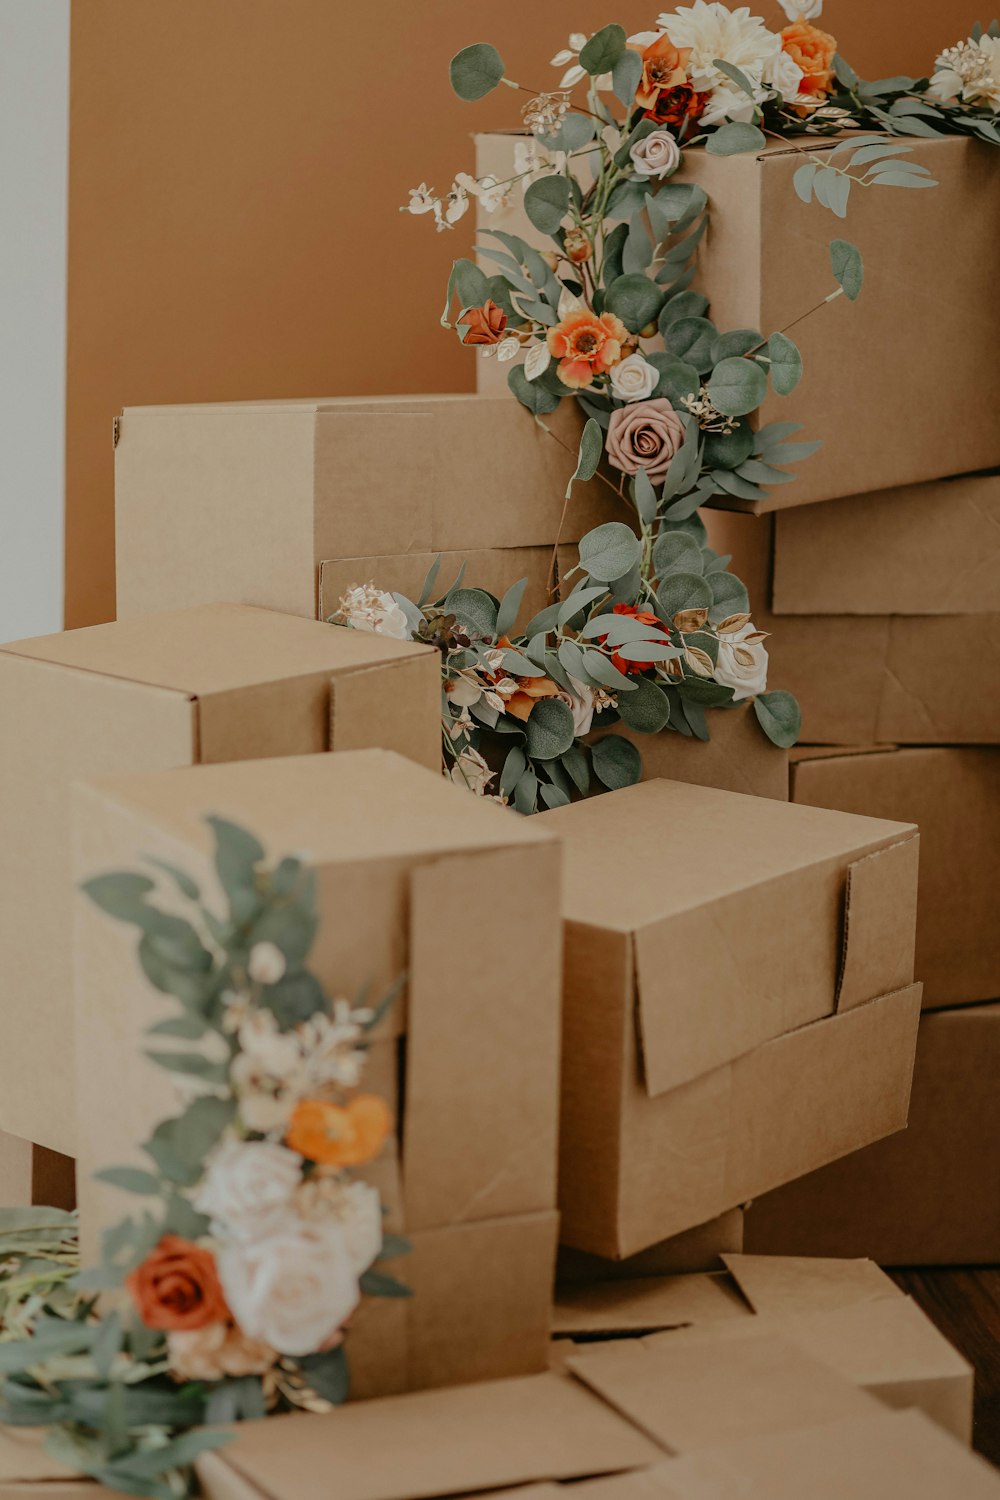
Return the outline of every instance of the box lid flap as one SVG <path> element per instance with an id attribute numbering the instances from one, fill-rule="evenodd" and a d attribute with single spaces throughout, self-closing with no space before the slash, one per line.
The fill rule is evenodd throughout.
<path id="1" fill-rule="evenodd" d="M 697 1273 L 677 1276 L 644 1276 L 633 1279 L 557 1286 L 552 1325 L 554 1334 L 575 1335 L 676 1328 L 748 1317 L 749 1309 L 744 1298 L 726 1275 Z"/>
<path id="2" fill-rule="evenodd" d="M 807 1257 L 762 1256 L 725 1253 L 721 1258 L 755 1312 L 765 1314 L 813 1313 L 853 1306 L 886 1298 L 899 1298 L 903 1296 L 891 1279 L 870 1260 Z"/>

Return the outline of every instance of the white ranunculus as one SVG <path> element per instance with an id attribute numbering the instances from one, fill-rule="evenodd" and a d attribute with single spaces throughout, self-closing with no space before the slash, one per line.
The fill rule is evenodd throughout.
<path id="1" fill-rule="evenodd" d="M 297 1153 L 275 1143 L 229 1140 L 211 1156 L 205 1176 L 193 1200 L 195 1207 L 210 1218 L 213 1233 L 228 1239 L 248 1241 L 271 1235 L 294 1223 L 292 1199 L 302 1177 L 302 1159 Z"/>
<path id="2" fill-rule="evenodd" d="M 631 146 L 629 154 L 636 172 L 641 177 L 662 178 L 676 171 L 681 162 L 681 152 L 677 142 L 667 131 L 661 130 L 649 133 Z"/>
<path id="3" fill-rule="evenodd" d="M 823 0 L 778 0 L 790 23 L 799 20 L 814 21 L 822 14 L 823 6 Z"/>
<path id="4" fill-rule="evenodd" d="M 625 402 L 631 402 L 648 399 L 659 382 L 660 372 L 639 353 L 633 353 L 613 367 L 610 374 L 612 389 L 616 398 Z"/>
<path id="5" fill-rule="evenodd" d="M 332 1339 L 359 1303 L 360 1292 L 346 1235 L 337 1224 L 300 1222 L 293 1229 L 250 1243 L 224 1244 L 216 1258 L 225 1298 L 241 1331 L 248 1337 L 266 1343 L 283 1355 L 302 1356 L 319 1351 Z"/>
<path id="6" fill-rule="evenodd" d="M 779 93 L 783 100 L 790 101 L 797 99 L 804 72 L 788 53 L 781 51 L 772 61 L 767 75 L 768 80 Z"/>
<path id="7" fill-rule="evenodd" d="M 284 955 L 274 942 L 264 941 L 256 944 L 251 949 L 248 960 L 247 971 L 250 978 L 255 984 L 268 985 L 277 984 L 284 976 L 286 969 L 286 960 Z"/>
<path id="8" fill-rule="evenodd" d="M 385 635 L 396 639 L 407 640 L 411 638 L 410 627 L 405 613 L 391 593 L 377 589 L 371 584 L 352 587 L 341 599 L 338 614 L 343 623 L 356 630 Z"/>
<path id="9" fill-rule="evenodd" d="M 720 635 L 718 661 L 713 674 L 717 682 L 734 690 L 734 700 L 738 701 L 755 696 L 766 689 L 768 664 L 768 654 L 762 640 L 752 641 L 748 638 L 758 632 L 751 621 L 740 629 Z"/>

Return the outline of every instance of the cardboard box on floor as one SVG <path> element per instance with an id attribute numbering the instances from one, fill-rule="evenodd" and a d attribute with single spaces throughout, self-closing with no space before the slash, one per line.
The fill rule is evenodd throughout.
<path id="1" fill-rule="evenodd" d="M 793 691 L 803 710 L 803 744 L 860 745 L 883 742 L 907 744 L 1000 744 L 1000 695 L 995 691 L 992 665 L 1000 656 L 1000 612 L 974 614 L 777 615 L 771 606 L 776 518 L 744 516 L 715 510 L 703 511 L 711 545 L 732 556 L 731 568 L 748 586 L 755 624 L 769 633 L 770 683 Z M 879 559 L 887 575 L 895 570 L 891 551 Z"/>
<path id="2" fill-rule="evenodd" d="M 726 500 L 730 508 L 778 509 L 1000 465 L 1000 435 L 993 417 L 1000 384 L 1000 342 L 996 311 L 984 308 L 978 290 L 991 275 L 992 246 L 1000 235 L 1000 187 L 988 146 L 962 137 L 912 141 L 908 160 L 927 167 L 939 185 L 928 192 L 854 191 L 850 209 L 850 234 L 865 258 L 865 289 L 855 304 L 842 297 L 797 324 L 792 335 L 802 352 L 806 375 L 791 397 L 767 397 L 759 421 L 792 420 L 804 424 L 803 439 L 823 439 L 823 448 L 800 467 L 795 483 L 775 487 L 764 501 Z M 818 204 L 803 205 L 794 194 L 792 176 L 802 161 L 802 146 L 776 141 L 756 155 L 714 156 L 698 149 L 687 152 L 680 177 L 699 181 L 710 197 L 709 227 L 699 247 L 696 286 L 710 298 L 709 314 L 720 329 L 758 328 L 768 335 L 802 317 L 834 289 L 828 247 L 839 231 L 830 213 Z M 513 175 L 515 134 L 477 135 L 477 172 L 505 180 Z M 528 223 L 517 186 L 506 209 L 480 217 L 480 229 L 506 229 L 545 249 L 552 244 Z M 509 368 L 479 359 L 480 390 L 495 393 Z M 807 150 L 821 154 L 834 143 L 812 141 Z M 947 288 L 948 318 L 940 318 L 942 288 Z"/>
<path id="3" fill-rule="evenodd" d="M 771 1332 L 891 1407 L 919 1406 L 929 1417 L 967 1444 L 972 1436 L 973 1370 L 912 1301 L 872 1261 L 726 1254 L 726 1274 L 639 1278 L 627 1283 L 558 1287 L 552 1325 L 562 1359 L 579 1374 L 578 1360 L 587 1360 L 599 1374 L 602 1349 L 620 1350 L 638 1344 L 659 1356 L 671 1355 L 680 1371 L 696 1347 L 726 1349 L 734 1339 Z M 625 1343 L 592 1344 L 587 1341 L 613 1339 L 628 1336 Z"/>
<path id="4" fill-rule="evenodd" d="M 736 1208 L 626 1259 L 616 1260 L 590 1254 L 564 1245 L 560 1247 L 557 1260 L 557 1283 L 575 1284 L 722 1270 L 722 1255 L 741 1253 L 744 1246 L 744 1210 Z"/>
<path id="5" fill-rule="evenodd" d="M 399 1111 L 403 1161 L 390 1154 L 376 1166 L 392 1225 L 404 1232 L 414 1248 L 394 1269 L 414 1290 L 412 1298 L 367 1301 L 351 1325 L 350 1360 L 357 1395 L 520 1373 L 545 1367 L 557 1224 L 555 1211 L 560 987 L 559 846 L 538 824 L 475 797 L 395 754 L 375 750 L 198 767 L 115 779 L 76 788 L 75 803 L 76 882 L 105 870 L 137 867 L 151 853 L 189 870 L 209 894 L 216 890 L 205 816 L 216 813 L 254 831 L 274 860 L 298 850 L 317 873 L 320 930 L 310 964 L 332 995 L 381 994 L 404 972 L 408 988 L 378 1032 L 365 1082 Z M 171 1004 L 139 978 L 131 930 L 113 922 L 77 894 L 75 980 L 80 1130 L 79 1192 L 85 1258 L 92 1259 L 100 1229 L 121 1217 L 128 1198 L 91 1176 L 101 1166 L 141 1158 L 139 1143 L 176 1107 L 169 1074 L 141 1064 L 144 1031 Z M 464 962 L 455 928 L 460 911 L 516 947 L 516 972 L 502 961 Z M 106 1086 L 110 1076 L 120 1081 L 112 1100 Z"/>
<path id="6" fill-rule="evenodd" d="M 526 610 L 543 607 L 550 552 L 559 537 L 572 543 L 605 517 L 600 482 L 577 485 L 561 529 L 564 490 L 575 465 L 582 415 L 567 405 L 547 420 L 550 436 L 507 393 L 493 402 L 468 395 L 384 397 L 126 409 L 119 421 L 116 454 L 117 597 L 119 617 L 224 599 L 316 617 L 320 574 L 326 564 L 321 611 L 331 613 L 346 585 L 372 580 L 384 587 L 417 590 L 435 554 L 443 553 L 441 582 L 449 582 L 468 557 L 467 583 L 500 591 L 527 574 L 533 583 Z"/>
<path id="7" fill-rule="evenodd" d="M 1000 1040 L 1000 1003 L 924 1014 L 920 1024 L 907 1130 L 755 1201 L 746 1217 L 747 1246 L 757 1253 L 868 1255 L 886 1265 L 994 1264 L 1000 1262 Z"/>
<path id="8" fill-rule="evenodd" d="M 912 825 L 861 818 L 667 781 L 655 781 L 542 814 L 541 823 L 564 839 L 564 1023 L 560 1181 L 563 1243 L 604 1257 L 625 1258 L 904 1125 L 920 996 L 912 978 L 918 836 Z"/>
<path id="9" fill-rule="evenodd" d="M 859 814 L 911 821 L 919 825 L 921 841 L 915 971 L 922 982 L 924 1009 L 990 1000 L 1000 996 L 1000 923 L 996 922 L 997 892 L 1000 887 L 1000 747 L 803 748 L 791 752 L 792 801 Z"/>
<path id="10" fill-rule="evenodd" d="M 430 767 L 440 765 L 440 693 L 438 653 L 432 648 L 319 624 L 267 610 L 228 605 L 210 605 L 15 642 L 0 648 L 0 784 L 0 960 L 5 978 L 4 1046 L 0 1050 L 0 1130 L 71 1156 L 76 1150 L 72 1049 L 71 961 L 70 788 L 75 780 L 135 771 L 372 745 L 400 749 Z"/>

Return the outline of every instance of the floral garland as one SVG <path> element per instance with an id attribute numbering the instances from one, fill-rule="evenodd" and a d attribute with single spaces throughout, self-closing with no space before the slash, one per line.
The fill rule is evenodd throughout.
<path id="1" fill-rule="evenodd" d="M 379 1155 L 394 1126 L 384 1099 L 361 1091 L 369 1037 L 396 993 L 374 1008 L 329 997 L 306 963 L 317 929 L 315 877 L 294 857 L 266 867 L 264 850 L 249 832 L 219 818 L 209 818 L 227 910 L 221 917 L 201 902 L 198 887 L 185 872 L 153 861 L 174 889 L 174 900 L 161 906 L 153 879 L 127 871 L 97 877 L 83 888 L 100 909 L 138 928 L 140 966 L 154 987 L 180 1001 L 179 1013 L 151 1027 L 148 1034 L 180 1045 L 146 1054 L 177 1081 L 181 1108 L 157 1126 L 143 1147 L 151 1166 L 109 1168 L 97 1178 L 139 1196 L 148 1207 L 106 1231 L 101 1268 L 76 1275 L 75 1216 L 12 1209 L 0 1223 L 2 1339 L 0 1343 L 0 1421 L 50 1428 L 47 1451 L 72 1468 L 128 1493 L 172 1500 L 192 1492 L 192 1460 L 229 1439 L 209 1426 L 290 1409 L 327 1410 L 347 1398 L 349 1322 L 363 1296 L 406 1296 L 407 1287 L 374 1266 L 408 1249 L 400 1238 L 384 1234 L 380 1191 L 353 1172 Z M 120 1294 L 99 1311 L 95 1292 L 117 1290 Z M 175 913 L 179 898 L 193 920 Z"/>

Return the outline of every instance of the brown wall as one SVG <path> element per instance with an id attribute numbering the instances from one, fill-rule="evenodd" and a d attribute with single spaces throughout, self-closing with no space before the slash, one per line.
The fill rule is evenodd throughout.
<path id="1" fill-rule="evenodd" d="M 112 418 L 125 404 L 470 389 L 473 363 L 437 322 L 450 260 L 470 247 L 469 219 L 446 236 L 396 210 L 421 178 L 443 193 L 454 171 L 473 166 L 468 132 L 514 123 L 516 102 L 506 89 L 474 106 L 454 100 L 447 83 L 447 60 L 461 45 L 493 40 L 517 79 L 548 87 L 559 76 L 547 63 L 570 29 L 593 29 L 616 17 L 632 31 L 650 25 L 658 7 L 584 0 L 544 7 L 531 0 L 475 8 L 465 0 L 383 0 L 383 4 L 306 0 L 72 0 L 68 310 L 66 624 L 72 627 L 111 618 L 114 608 Z M 974 16 L 953 0 L 828 0 L 824 22 L 858 70 L 869 77 L 928 71 L 936 51 L 966 32 Z M 771 25 L 784 23 L 775 0 L 758 6 Z"/>

